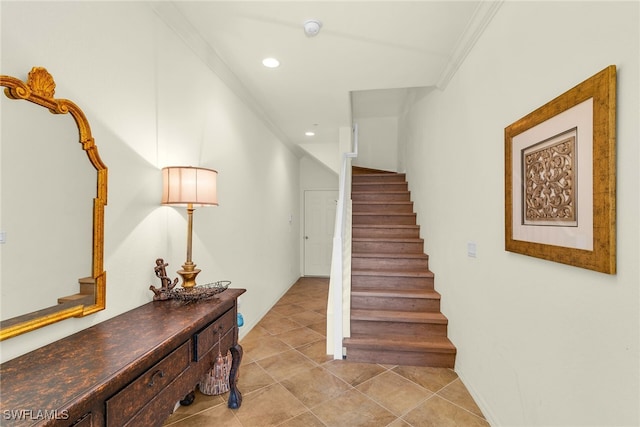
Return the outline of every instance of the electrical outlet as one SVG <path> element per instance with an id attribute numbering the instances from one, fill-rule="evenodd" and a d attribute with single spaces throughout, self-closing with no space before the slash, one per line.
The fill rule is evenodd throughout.
<path id="1" fill-rule="evenodd" d="M 467 245 L 467 253 L 468 257 L 472 257 L 475 258 L 477 254 L 477 247 L 475 242 L 468 242 Z"/>

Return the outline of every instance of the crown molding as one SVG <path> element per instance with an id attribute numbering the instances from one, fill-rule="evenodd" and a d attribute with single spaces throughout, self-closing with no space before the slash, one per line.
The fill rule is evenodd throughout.
<path id="1" fill-rule="evenodd" d="M 436 86 L 439 90 L 444 90 L 461 65 L 496 13 L 501 6 L 504 0 L 498 0 L 494 1 L 481 1 L 475 11 L 465 30 L 456 45 L 448 63 L 441 74 Z"/>

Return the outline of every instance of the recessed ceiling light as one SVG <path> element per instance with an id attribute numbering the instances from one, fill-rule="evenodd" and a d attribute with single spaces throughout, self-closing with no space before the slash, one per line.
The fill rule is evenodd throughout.
<path id="1" fill-rule="evenodd" d="M 309 136 L 313 136 L 316 134 L 312 131 L 308 131 L 304 133 L 306 134 L 304 135 Z"/>
<path id="2" fill-rule="evenodd" d="M 262 62 L 263 65 L 268 68 L 275 68 L 279 67 L 280 63 L 276 58 L 264 58 Z"/>

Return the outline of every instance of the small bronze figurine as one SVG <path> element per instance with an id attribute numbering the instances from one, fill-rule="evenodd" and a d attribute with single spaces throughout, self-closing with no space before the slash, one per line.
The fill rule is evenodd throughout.
<path id="1" fill-rule="evenodd" d="M 161 257 L 156 260 L 156 266 L 154 269 L 156 276 L 160 279 L 161 283 L 161 287 L 157 288 L 152 285 L 148 288 L 155 293 L 154 294 L 153 300 L 166 300 L 171 298 L 171 291 L 177 284 L 179 279 L 177 277 L 172 283 L 170 278 L 166 275 L 166 267 L 169 263 L 165 263 Z"/>

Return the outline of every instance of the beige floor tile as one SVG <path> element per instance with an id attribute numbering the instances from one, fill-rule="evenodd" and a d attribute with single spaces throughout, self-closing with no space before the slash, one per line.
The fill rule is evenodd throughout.
<path id="1" fill-rule="evenodd" d="M 277 304 L 270 310 L 281 316 L 289 316 L 293 314 L 302 312 L 305 309 L 300 306 L 295 304 Z"/>
<path id="2" fill-rule="evenodd" d="M 410 425 L 403 420 L 399 418 L 398 418 L 386 427 L 411 427 Z"/>
<path id="3" fill-rule="evenodd" d="M 326 341 L 326 337 L 316 332 L 311 329 L 306 327 L 295 329 L 277 335 L 277 338 L 294 348 L 307 344 L 318 341 Z"/>
<path id="4" fill-rule="evenodd" d="M 326 325 L 326 315 L 321 314 L 313 311 L 301 311 L 301 312 L 289 315 L 292 320 L 302 325 L 307 326 L 316 323 L 324 321 Z"/>
<path id="5" fill-rule="evenodd" d="M 243 427 L 263 427 L 276 426 L 284 422 L 301 414 L 307 410 L 295 397 L 280 384 L 273 384 L 273 385 L 263 388 L 243 397 L 243 402 L 241 407 L 237 409 L 235 414 L 242 424 Z"/>
<path id="6" fill-rule="evenodd" d="M 355 389 L 350 390 L 333 398 L 313 409 L 314 414 L 329 427 L 375 427 L 386 426 L 397 418 L 394 415 Z"/>
<path id="7" fill-rule="evenodd" d="M 262 336 L 270 336 L 271 334 L 266 330 L 259 325 L 256 325 L 251 329 L 243 339 L 242 342 L 249 340 L 256 339 Z"/>
<path id="8" fill-rule="evenodd" d="M 380 365 L 363 363 L 351 362 L 347 360 L 332 360 L 322 366 L 352 386 L 356 386 L 386 371 L 386 369 Z"/>
<path id="9" fill-rule="evenodd" d="M 253 361 L 253 363 L 242 364 L 239 371 L 238 388 L 244 396 L 254 391 L 265 387 L 275 383 L 275 379 L 271 376 L 257 363 Z"/>
<path id="10" fill-rule="evenodd" d="M 324 423 L 321 421 L 314 415 L 310 412 L 306 412 L 280 425 L 279 427 L 325 427 Z"/>
<path id="11" fill-rule="evenodd" d="M 282 305 L 294 304 L 305 303 L 308 299 L 306 296 L 301 293 L 292 292 L 285 295 L 278 301 L 277 305 L 283 304 Z"/>
<path id="12" fill-rule="evenodd" d="M 483 419 L 474 415 L 462 408 L 435 395 L 403 417 L 404 420 L 414 427 L 489 427 L 489 424 Z"/>
<path id="13" fill-rule="evenodd" d="M 243 340 L 241 344 L 244 351 L 244 355 L 246 355 L 252 360 L 256 361 L 292 349 L 288 345 L 275 337 L 271 336 L 262 336 L 250 341 Z"/>
<path id="14" fill-rule="evenodd" d="M 326 350 L 326 340 L 321 341 L 317 341 L 297 348 L 295 349 L 300 352 L 318 364 L 323 364 L 333 359 L 333 355 L 327 355 Z"/>
<path id="15" fill-rule="evenodd" d="M 210 396 L 202 394 L 196 389 L 194 402 L 190 405 L 186 406 L 179 406 L 173 414 L 166 420 L 165 425 L 170 424 L 195 414 L 208 409 L 221 405 L 226 406 L 228 394 L 226 394 L 215 396 Z"/>
<path id="16" fill-rule="evenodd" d="M 288 351 L 269 357 L 262 359 L 257 362 L 267 373 L 278 381 L 280 381 L 303 372 L 307 372 L 316 367 L 317 365 L 299 352 L 292 349 Z"/>
<path id="17" fill-rule="evenodd" d="M 310 329 L 311 329 L 325 337 L 326 337 L 326 319 L 322 321 L 308 325 L 306 326 Z"/>
<path id="18" fill-rule="evenodd" d="M 281 333 L 304 326 L 292 320 L 288 317 L 273 315 L 269 312 L 258 324 L 265 329 L 270 333 L 275 335 Z"/>
<path id="19" fill-rule="evenodd" d="M 203 411 L 170 425 L 172 427 L 209 427 L 214 426 L 237 427 L 245 427 L 235 415 L 233 411 L 226 407 L 226 405 L 219 405 L 210 409 Z"/>
<path id="20" fill-rule="evenodd" d="M 327 305 L 327 298 L 317 298 L 315 299 L 310 299 L 306 301 L 298 301 L 297 304 L 301 306 L 306 310 L 311 311 L 315 311 L 319 313 L 326 313 Z"/>
<path id="21" fill-rule="evenodd" d="M 387 371 L 358 386 L 357 389 L 383 406 L 398 416 L 402 415 L 415 407 L 424 400 L 433 395 L 432 392 L 391 371 Z"/>
<path id="22" fill-rule="evenodd" d="M 408 366 L 397 366 L 393 368 L 393 371 L 412 381 L 434 392 L 436 392 L 456 380 L 458 376 L 453 370 L 445 368 L 424 367 Z"/>
<path id="23" fill-rule="evenodd" d="M 342 393 L 350 388 L 346 383 L 326 370 L 320 367 L 309 370 L 286 379 L 280 383 L 306 406 L 312 408 Z"/>
<path id="24" fill-rule="evenodd" d="M 480 417 L 484 418 L 484 416 L 465 386 L 459 378 L 438 392 L 438 395 L 458 405 Z"/>

